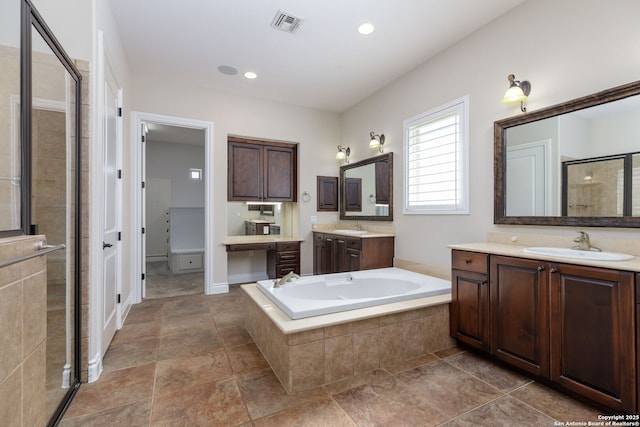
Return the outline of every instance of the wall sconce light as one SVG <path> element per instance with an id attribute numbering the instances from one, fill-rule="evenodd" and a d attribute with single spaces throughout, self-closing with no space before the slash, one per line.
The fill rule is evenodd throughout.
<path id="1" fill-rule="evenodd" d="M 524 102 L 527 98 L 530 93 L 531 89 L 531 85 L 529 81 L 521 81 L 515 80 L 515 76 L 511 73 L 508 77 L 510 86 L 506 92 L 503 98 L 502 103 L 515 103 L 520 102 L 521 106 L 521 111 L 526 113 L 526 108 Z"/>
<path id="2" fill-rule="evenodd" d="M 383 153 L 383 146 L 385 142 L 385 138 L 384 134 L 382 134 L 378 135 L 373 132 L 370 132 L 370 139 L 369 148 L 372 150 L 379 150 L 380 153 Z"/>
<path id="3" fill-rule="evenodd" d="M 350 150 L 349 146 L 345 148 L 340 145 L 337 146 L 338 150 L 338 151 L 336 155 L 336 160 L 340 161 L 344 160 L 346 162 L 344 163 L 349 163 Z"/>

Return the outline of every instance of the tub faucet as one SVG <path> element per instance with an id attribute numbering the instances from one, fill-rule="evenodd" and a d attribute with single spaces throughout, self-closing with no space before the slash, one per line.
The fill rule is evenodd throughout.
<path id="1" fill-rule="evenodd" d="M 301 277 L 292 271 L 286 275 L 279 279 L 274 279 L 274 283 L 273 287 L 276 288 L 281 286 L 292 281 L 294 279 L 298 279 Z"/>
<path id="2" fill-rule="evenodd" d="M 581 231 L 577 231 L 580 235 L 574 239 L 574 242 L 578 243 L 578 245 L 572 247 L 572 249 L 581 250 L 591 251 L 595 251 L 600 252 L 602 249 L 595 247 L 590 244 L 590 238 L 587 232 Z"/>

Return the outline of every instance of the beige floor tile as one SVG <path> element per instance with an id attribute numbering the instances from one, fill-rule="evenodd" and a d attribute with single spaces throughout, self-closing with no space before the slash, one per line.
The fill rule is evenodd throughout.
<path id="1" fill-rule="evenodd" d="M 151 408 L 151 400 L 144 401 L 86 415 L 63 419 L 59 425 L 61 427 L 101 427 L 105 426 L 114 427 L 125 427 L 148 426 L 150 422 Z"/>
<path id="2" fill-rule="evenodd" d="M 158 357 L 159 337 L 151 337 L 149 338 L 142 338 L 134 341 L 130 341 L 114 344 L 110 346 L 104 358 L 103 363 L 105 371 L 109 371 L 136 366 L 144 363 L 155 362 Z"/>
<path id="3" fill-rule="evenodd" d="M 309 405 L 296 407 L 274 415 L 259 419 L 254 422 L 254 427 L 295 427 L 299 426 L 312 427 L 355 427 L 357 426 L 353 421 L 335 401 L 328 399 L 319 402 L 315 402 Z"/>
<path id="4" fill-rule="evenodd" d="M 234 426 L 250 421 L 235 380 L 232 378 L 221 381 L 196 385 L 181 389 L 176 393 L 154 397 L 151 426 L 215 426 L 219 425 Z"/>
<path id="5" fill-rule="evenodd" d="M 156 364 L 150 363 L 144 365 L 113 371 L 103 372 L 99 380 L 93 383 L 82 384 L 65 415 L 67 418 L 94 413 L 100 411 L 114 408 L 137 402 L 150 400 L 152 396 Z"/>
<path id="6" fill-rule="evenodd" d="M 398 378 L 440 410 L 452 417 L 460 415 L 502 395 L 499 390 L 456 368 L 441 359 L 396 375 Z"/>
<path id="7" fill-rule="evenodd" d="M 493 362 L 469 352 L 457 354 L 447 358 L 447 362 L 468 373 L 488 383 L 503 392 L 508 392 L 531 382 L 532 380 L 515 372 L 502 367 Z"/>
<path id="8" fill-rule="evenodd" d="M 251 372 L 259 371 L 270 367 L 258 348 L 254 342 L 233 347 L 226 349 L 227 354 L 231 363 L 231 366 L 235 374 L 243 374 Z"/>
<path id="9" fill-rule="evenodd" d="M 162 317 L 161 324 L 161 336 L 173 335 L 187 332 L 198 329 L 214 329 L 213 317 L 208 313 L 196 313 L 182 316 L 180 317 Z"/>
<path id="10" fill-rule="evenodd" d="M 238 383 L 242 396 L 250 415 L 254 420 L 260 418 L 303 405 L 322 399 L 327 399 L 328 393 L 320 387 L 288 395 L 271 369 L 265 370 L 251 373 L 237 377 Z"/>
<path id="11" fill-rule="evenodd" d="M 334 395 L 334 398 L 358 425 L 386 427 L 391 426 L 397 427 L 406 426 L 436 426 L 450 419 L 432 406 L 421 396 L 408 388 L 394 377 L 388 377 L 372 383 L 363 385 L 356 388 Z"/>
<path id="12" fill-rule="evenodd" d="M 552 418 L 562 421 L 580 421 L 584 422 L 593 421 L 599 421 L 597 416 L 603 412 L 586 405 L 558 392 L 538 383 L 532 383 L 510 393 L 511 396 L 520 400 L 546 414 Z"/>
<path id="13" fill-rule="evenodd" d="M 218 333 L 225 347 L 231 347 L 244 344 L 252 343 L 253 341 L 250 335 L 242 325 L 235 325 L 237 326 L 222 327 L 218 329 Z"/>
<path id="14" fill-rule="evenodd" d="M 510 396 L 503 396 L 454 420 L 463 427 L 482 426 L 490 427 L 501 426 L 516 426 L 529 427 L 550 426 L 554 426 L 554 420 L 520 401 Z"/>
<path id="15" fill-rule="evenodd" d="M 213 382 L 226 378 L 232 377 L 232 370 L 226 355 L 224 351 L 219 351 L 193 356 L 169 359 L 157 362 L 155 388 L 155 396 L 159 396 L 167 394 L 174 393 L 182 388 L 198 384 Z"/>
<path id="16" fill-rule="evenodd" d="M 197 329 L 172 335 L 161 336 L 159 342 L 158 359 L 161 360 L 170 358 L 197 354 L 222 349 L 222 344 L 215 329 Z"/>

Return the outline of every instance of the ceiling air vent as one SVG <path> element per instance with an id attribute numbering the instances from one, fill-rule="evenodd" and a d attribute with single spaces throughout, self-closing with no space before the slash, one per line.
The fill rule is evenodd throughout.
<path id="1" fill-rule="evenodd" d="M 292 15 L 288 13 L 279 10 L 273 20 L 271 26 L 279 30 L 291 33 L 295 33 L 303 21 L 303 19 Z"/>

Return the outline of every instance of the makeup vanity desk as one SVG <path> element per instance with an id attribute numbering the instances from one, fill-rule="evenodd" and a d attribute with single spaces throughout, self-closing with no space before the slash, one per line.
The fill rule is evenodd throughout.
<path id="1" fill-rule="evenodd" d="M 300 242 L 305 240 L 297 237 L 274 235 L 247 235 L 243 236 L 228 236 L 223 243 L 226 247 L 227 252 L 267 250 L 267 273 L 269 278 L 277 278 L 282 277 L 291 272 L 300 274 Z"/>

